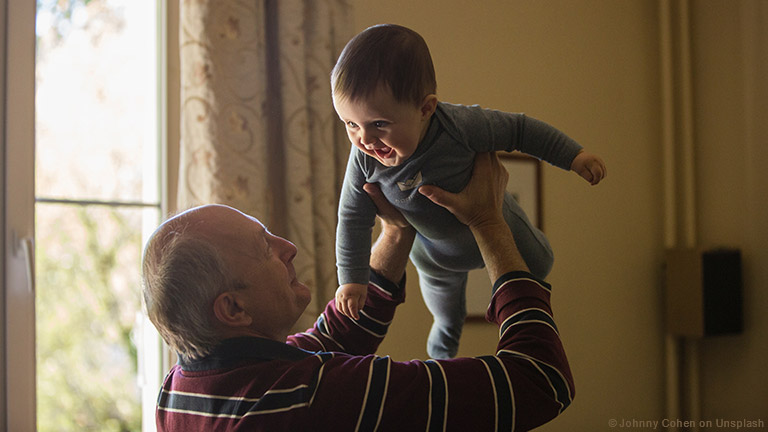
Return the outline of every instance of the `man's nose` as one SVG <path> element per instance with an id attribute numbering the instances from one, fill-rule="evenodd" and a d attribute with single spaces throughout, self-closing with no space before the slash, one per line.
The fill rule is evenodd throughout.
<path id="1" fill-rule="evenodd" d="M 294 259 L 297 253 L 297 249 L 295 245 L 291 242 L 283 238 L 279 238 L 279 246 L 277 246 L 279 249 L 279 254 L 284 262 L 289 262 Z"/>

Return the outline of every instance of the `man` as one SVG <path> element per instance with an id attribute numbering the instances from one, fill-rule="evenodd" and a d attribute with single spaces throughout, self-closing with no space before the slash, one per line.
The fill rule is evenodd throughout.
<path id="1" fill-rule="evenodd" d="M 422 186 L 420 191 L 469 226 L 478 243 L 495 292 L 486 317 L 501 327 L 497 354 L 473 358 L 401 362 L 373 355 L 405 294 L 405 268 L 415 232 L 371 184 L 365 187 L 381 212 L 382 233 L 373 248 L 370 263 L 372 274 L 366 303 L 357 321 L 346 317 L 330 301 L 312 329 L 290 336 L 290 330 L 311 298 L 307 287 L 297 280 L 292 262 L 297 252 L 293 244 L 268 232 L 258 220 L 226 206 L 200 206 L 163 223 L 147 244 L 144 261 L 144 296 L 149 317 L 180 359 L 166 377 L 157 405 L 158 430 L 339 431 L 465 431 L 528 430 L 551 420 L 569 405 L 574 393 L 571 373 L 550 311 L 550 286 L 529 274 L 500 211 L 507 174 L 493 154 L 478 155 L 471 182 L 460 194 L 452 194 L 433 186 Z"/>

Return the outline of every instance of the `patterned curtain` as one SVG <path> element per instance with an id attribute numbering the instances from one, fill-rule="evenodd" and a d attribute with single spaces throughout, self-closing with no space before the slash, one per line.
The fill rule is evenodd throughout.
<path id="1" fill-rule="evenodd" d="M 349 147 L 342 126 L 334 112 L 330 92 L 329 75 L 339 53 L 351 35 L 351 6 L 345 0 L 182 0 L 180 12 L 181 92 L 181 134 L 179 194 L 178 209 L 206 203 L 220 203 L 230 205 L 258 218 L 274 233 L 293 241 L 299 250 L 295 264 L 299 278 L 313 289 L 313 301 L 298 324 L 298 328 L 309 326 L 336 288 L 334 241 L 338 196 Z"/>

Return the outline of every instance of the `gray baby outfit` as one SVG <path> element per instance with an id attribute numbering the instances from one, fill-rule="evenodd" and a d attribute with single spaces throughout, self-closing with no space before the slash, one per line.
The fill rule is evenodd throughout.
<path id="1" fill-rule="evenodd" d="M 396 207 L 416 230 L 417 234 L 410 256 L 419 273 L 422 295 L 434 319 L 427 345 L 428 354 L 435 359 L 455 357 L 466 313 L 465 296 L 467 271 L 483 267 L 483 261 L 476 243 L 468 227 L 457 220 L 448 210 L 434 203 L 417 191 L 420 185 L 435 185 L 451 192 L 459 192 L 466 186 L 471 176 L 476 153 L 492 151 L 520 151 L 566 170 L 583 147 L 550 125 L 525 115 L 439 102 L 425 135 L 413 155 L 400 165 L 388 168 L 355 147 L 351 151 L 341 193 L 336 241 L 336 250 L 339 284 L 353 283 L 368 284 L 372 228 L 375 221 L 376 207 L 363 189 L 364 183 L 377 183 L 388 201 Z M 511 195 L 506 193 L 504 201 L 504 217 L 513 234 L 520 253 L 534 275 L 543 279 L 551 270 L 553 255 L 547 238 L 531 222 Z"/>

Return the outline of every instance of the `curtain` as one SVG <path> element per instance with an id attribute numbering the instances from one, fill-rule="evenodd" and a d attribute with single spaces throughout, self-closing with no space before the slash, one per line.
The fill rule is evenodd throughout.
<path id="1" fill-rule="evenodd" d="M 180 11 L 181 126 L 178 208 L 182 209 L 205 203 L 218 203 L 230 205 L 258 218 L 273 232 L 295 243 L 299 252 L 294 262 L 299 278 L 313 290 L 313 300 L 296 327 L 309 327 L 336 289 L 334 242 L 338 197 L 349 148 L 342 126 L 333 109 L 329 79 L 331 69 L 342 48 L 351 36 L 351 6 L 345 0 L 182 0 Z"/>

